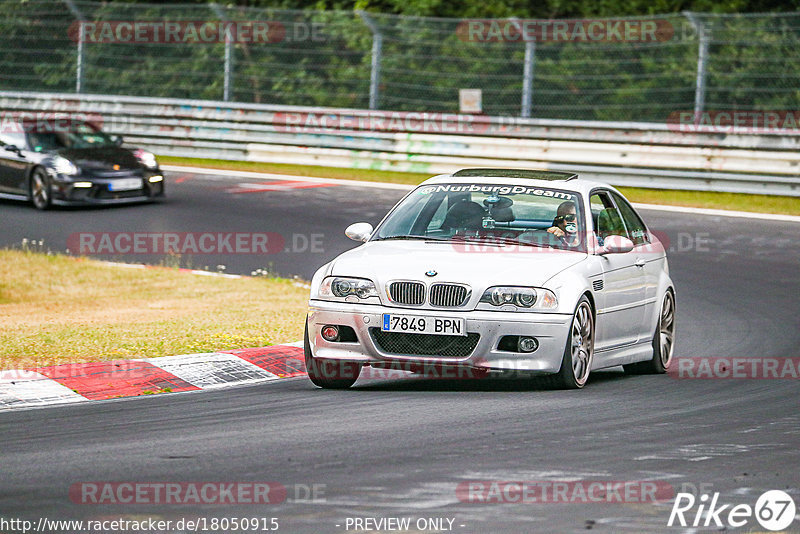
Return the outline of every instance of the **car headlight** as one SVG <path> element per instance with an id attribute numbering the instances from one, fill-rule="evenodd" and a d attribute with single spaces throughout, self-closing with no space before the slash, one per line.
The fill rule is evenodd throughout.
<path id="1" fill-rule="evenodd" d="M 152 170 L 158 167 L 157 161 L 154 154 L 151 153 L 142 149 L 138 149 L 133 152 L 138 161 L 147 168 Z"/>
<path id="2" fill-rule="evenodd" d="M 61 156 L 57 156 L 53 159 L 52 166 L 57 174 L 68 175 L 76 175 L 80 172 L 76 165 L 69 160 Z"/>
<path id="3" fill-rule="evenodd" d="M 509 304 L 524 309 L 555 309 L 558 305 L 557 299 L 555 295 L 552 291 L 541 288 L 517 286 L 494 286 L 487 289 L 482 296 L 479 302 L 479 307 L 486 309 L 503 306 Z"/>
<path id="4" fill-rule="evenodd" d="M 343 277 L 328 277 L 323 280 L 319 290 L 319 296 L 323 298 L 341 298 L 352 302 L 373 300 L 379 302 L 377 289 L 375 285 L 371 280 L 359 278 Z"/>

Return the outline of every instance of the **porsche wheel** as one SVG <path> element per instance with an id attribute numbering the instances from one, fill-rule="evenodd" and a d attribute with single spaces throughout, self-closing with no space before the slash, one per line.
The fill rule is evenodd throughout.
<path id="1" fill-rule="evenodd" d="M 46 210 L 51 206 L 52 198 L 52 187 L 47 173 L 41 168 L 37 167 L 32 171 L 30 179 L 30 197 L 34 207 L 40 210 Z"/>

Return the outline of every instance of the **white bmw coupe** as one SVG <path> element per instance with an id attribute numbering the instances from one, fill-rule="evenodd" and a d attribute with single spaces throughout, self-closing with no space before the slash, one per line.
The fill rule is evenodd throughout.
<path id="1" fill-rule="evenodd" d="M 363 243 L 320 268 L 313 276 L 304 344 L 308 376 L 315 385 L 326 388 L 347 388 L 357 380 L 364 366 L 422 372 L 430 366 L 481 373 L 507 372 L 550 376 L 546 380 L 561 388 L 582 388 L 593 370 L 622 365 L 628 373 L 664 373 L 670 365 L 675 339 L 675 294 L 664 247 L 625 198 L 612 186 L 582 179 L 573 173 L 500 169 L 469 169 L 433 177 L 408 193 L 374 230 L 369 223 L 355 223 L 346 229 L 346 236 Z"/>

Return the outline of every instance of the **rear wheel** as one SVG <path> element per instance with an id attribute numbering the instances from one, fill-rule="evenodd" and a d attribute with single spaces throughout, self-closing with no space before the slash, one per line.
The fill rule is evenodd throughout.
<path id="1" fill-rule="evenodd" d="M 52 196 L 52 187 L 47 173 L 42 168 L 38 167 L 32 170 L 30 181 L 30 195 L 33 206 L 40 210 L 46 210 L 51 206 Z"/>
<path id="2" fill-rule="evenodd" d="M 309 379 L 318 387 L 329 389 L 346 389 L 353 385 L 359 377 L 362 365 L 358 363 L 335 360 L 329 360 L 317 358 L 313 356 L 310 345 L 307 319 L 304 334 L 304 351 L 305 363 Z"/>
<path id="3" fill-rule="evenodd" d="M 590 371 L 593 357 L 594 335 L 594 318 L 591 306 L 587 298 L 583 296 L 578 303 L 574 314 L 566 344 L 561 366 L 559 372 L 546 378 L 545 381 L 556 387 L 564 389 L 580 389 L 586 384 Z"/>
<path id="4" fill-rule="evenodd" d="M 626 372 L 632 374 L 661 374 L 667 371 L 671 363 L 674 349 L 675 329 L 675 299 L 671 290 L 667 290 L 663 300 L 661 310 L 652 341 L 653 355 L 650 360 L 635 363 L 623 366 Z"/>

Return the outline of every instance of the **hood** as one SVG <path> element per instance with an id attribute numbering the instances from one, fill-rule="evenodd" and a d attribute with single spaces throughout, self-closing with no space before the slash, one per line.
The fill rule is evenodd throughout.
<path id="1" fill-rule="evenodd" d="M 58 151 L 58 154 L 70 160 L 83 170 L 96 171 L 133 170 L 137 170 L 142 168 L 142 166 L 130 150 L 115 146 L 105 146 L 101 147 L 73 149 L 63 149 Z M 113 165 L 119 165 L 119 169 L 114 169 Z"/>
<path id="2" fill-rule="evenodd" d="M 452 282 L 470 285 L 473 294 L 479 297 L 487 287 L 498 285 L 544 286 L 545 282 L 561 271 L 586 259 L 586 253 L 545 248 L 522 246 L 498 246 L 473 243 L 429 242 L 421 241 L 372 241 L 342 254 L 333 263 L 330 274 L 338 276 L 352 276 L 372 279 L 379 287 L 379 293 L 386 295 L 386 284 L 392 280 L 415 280 L 429 284 L 437 282 Z M 427 271 L 436 271 L 436 276 L 426 276 Z"/>

